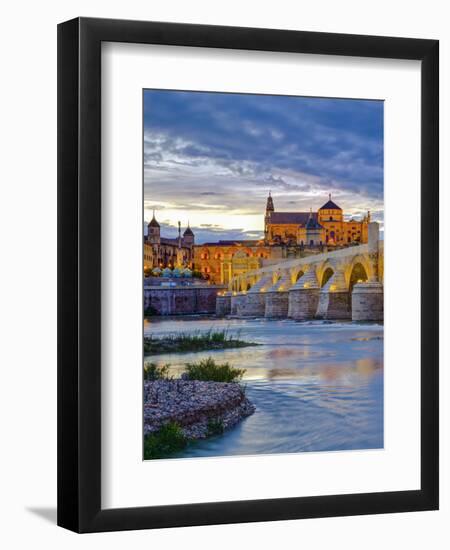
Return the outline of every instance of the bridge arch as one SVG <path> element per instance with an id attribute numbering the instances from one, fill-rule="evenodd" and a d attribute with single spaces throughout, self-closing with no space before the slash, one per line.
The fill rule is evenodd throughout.
<path id="1" fill-rule="evenodd" d="M 304 266 L 298 266 L 290 269 L 289 274 L 289 278 L 292 285 L 295 285 L 298 280 L 305 274 L 306 270 L 306 266 L 302 265 Z"/>
<path id="2" fill-rule="evenodd" d="M 319 278 L 321 288 L 325 286 L 326 284 L 334 274 L 335 270 L 331 265 L 327 265 L 322 271 L 321 276 L 320 280 Z"/>
<path id="3" fill-rule="evenodd" d="M 372 266 L 369 260 L 366 256 L 360 254 L 353 257 L 345 270 L 345 278 L 347 286 L 351 292 L 353 287 L 357 282 L 366 281 L 372 278 L 373 274 Z"/>
<path id="4" fill-rule="evenodd" d="M 281 278 L 282 276 L 281 272 L 277 271 L 278 272 L 273 272 L 272 277 L 272 285 L 276 284 Z"/>
<path id="5" fill-rule="evenodd" d="M 368 279 L 368 275 L 366 270 L 364 266 L 361 262 L 357 262 L 352 264 L 352 268 L 349 279 L 349 291 L 352 292 L 355 284 L 361 282 L 366 282 Z"/>
<path id="6" fill-rule="evenodd" d="M 317 280 L 321 289 L 329 280 L 334 274 L 336 270 L 335 264 L 328 259 L 323 262 L 315 266 Z M 311 268 L 314 269 L 314 267 Z"/>

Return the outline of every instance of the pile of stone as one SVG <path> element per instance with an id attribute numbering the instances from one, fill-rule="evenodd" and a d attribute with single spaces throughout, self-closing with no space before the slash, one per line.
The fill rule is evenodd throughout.
<path id="1" fill-rule="evenodd" d="M 220 422 L 223 429 L 230 428 L 255 411 L 254 405 L 246 398 L 245 393 L 241 386 L 236 382 L 227 383 L 219 382 L 186 380 L 179 379 L 175 380 L 144 381 L 144 433 L 148 434 L 156 431 L 169 422 L 176 422 L 181 428 L 185 436 L 190 439 L 201 439 L 210 436 L 210 421 Z"/>

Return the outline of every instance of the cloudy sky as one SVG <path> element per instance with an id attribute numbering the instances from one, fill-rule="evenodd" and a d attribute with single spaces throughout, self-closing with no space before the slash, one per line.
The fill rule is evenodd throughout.
<path id="1" fill-rule="evenodd" d="M 162 91 L 146 90 L 144 96 L 144 217 L 149 222 L 154 208 L 164 236 L 175 236 L 178 219 L 184 228 L 189 221 L 198 242 L 220 239 L 257 238 L 262 235 L 266 197 L 271 189 L 276 211 L 315 211 L 328 200 L 328 192 L 337 204 L 343 208 L 345 217 L 358 216 L 370 210 L 375 220 L 383 221 L 383 103 L 378 101 L 194 92 Z"/>

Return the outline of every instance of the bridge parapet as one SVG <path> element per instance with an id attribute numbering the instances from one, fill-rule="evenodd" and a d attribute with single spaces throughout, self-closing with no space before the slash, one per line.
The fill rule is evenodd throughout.
<path id="1" fill-rule="evenodd" d="M 232 290 L 234 281 L 243 279 L 249 281 L 253 279 L 260 279 L 261 277 L 287 271 L 299 271 L 301 267 L 306 267 L 310 265 L 319 265 L 334 259 L 343 259 L 359 255 L 368 255 L 368 244 L 363 244 L 342 249 L 297 259 L 288 260 L 272 265 L 262 267 L 257 270 L 250 271 L 243 275 L 238 276 L 230 281 L 230 290 Z"/>

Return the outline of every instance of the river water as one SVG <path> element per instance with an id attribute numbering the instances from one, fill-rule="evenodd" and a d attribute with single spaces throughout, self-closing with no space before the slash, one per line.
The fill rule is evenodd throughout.
<path id="1" fill-rule="evenodd" d="M 189 318 L 159 318 L 145 323 L 143 334 L 157 336 L 179 333 L 189 333 L 213 329 L 226 329 L 243 340 L 257 342 L 261 346 L 227 350 L 157 355 L 146 358 L 159 364 L 171 363 L 172 373 L 179 375 L 183 370 L 185 363 L 212 356 L 217 362 L 228 362 L 233 366 L 246 369 L 243 381 L 248 397 L 256 407 L 256 412 L 222 435 L 190 444 L 178 457 L 195 457 L 367 449 L 383 448 L 383 326 L 376 324 L 335 323 L 319 321 L 301 323 L 289 320 L 223 320 L 193 317 Z"/>

